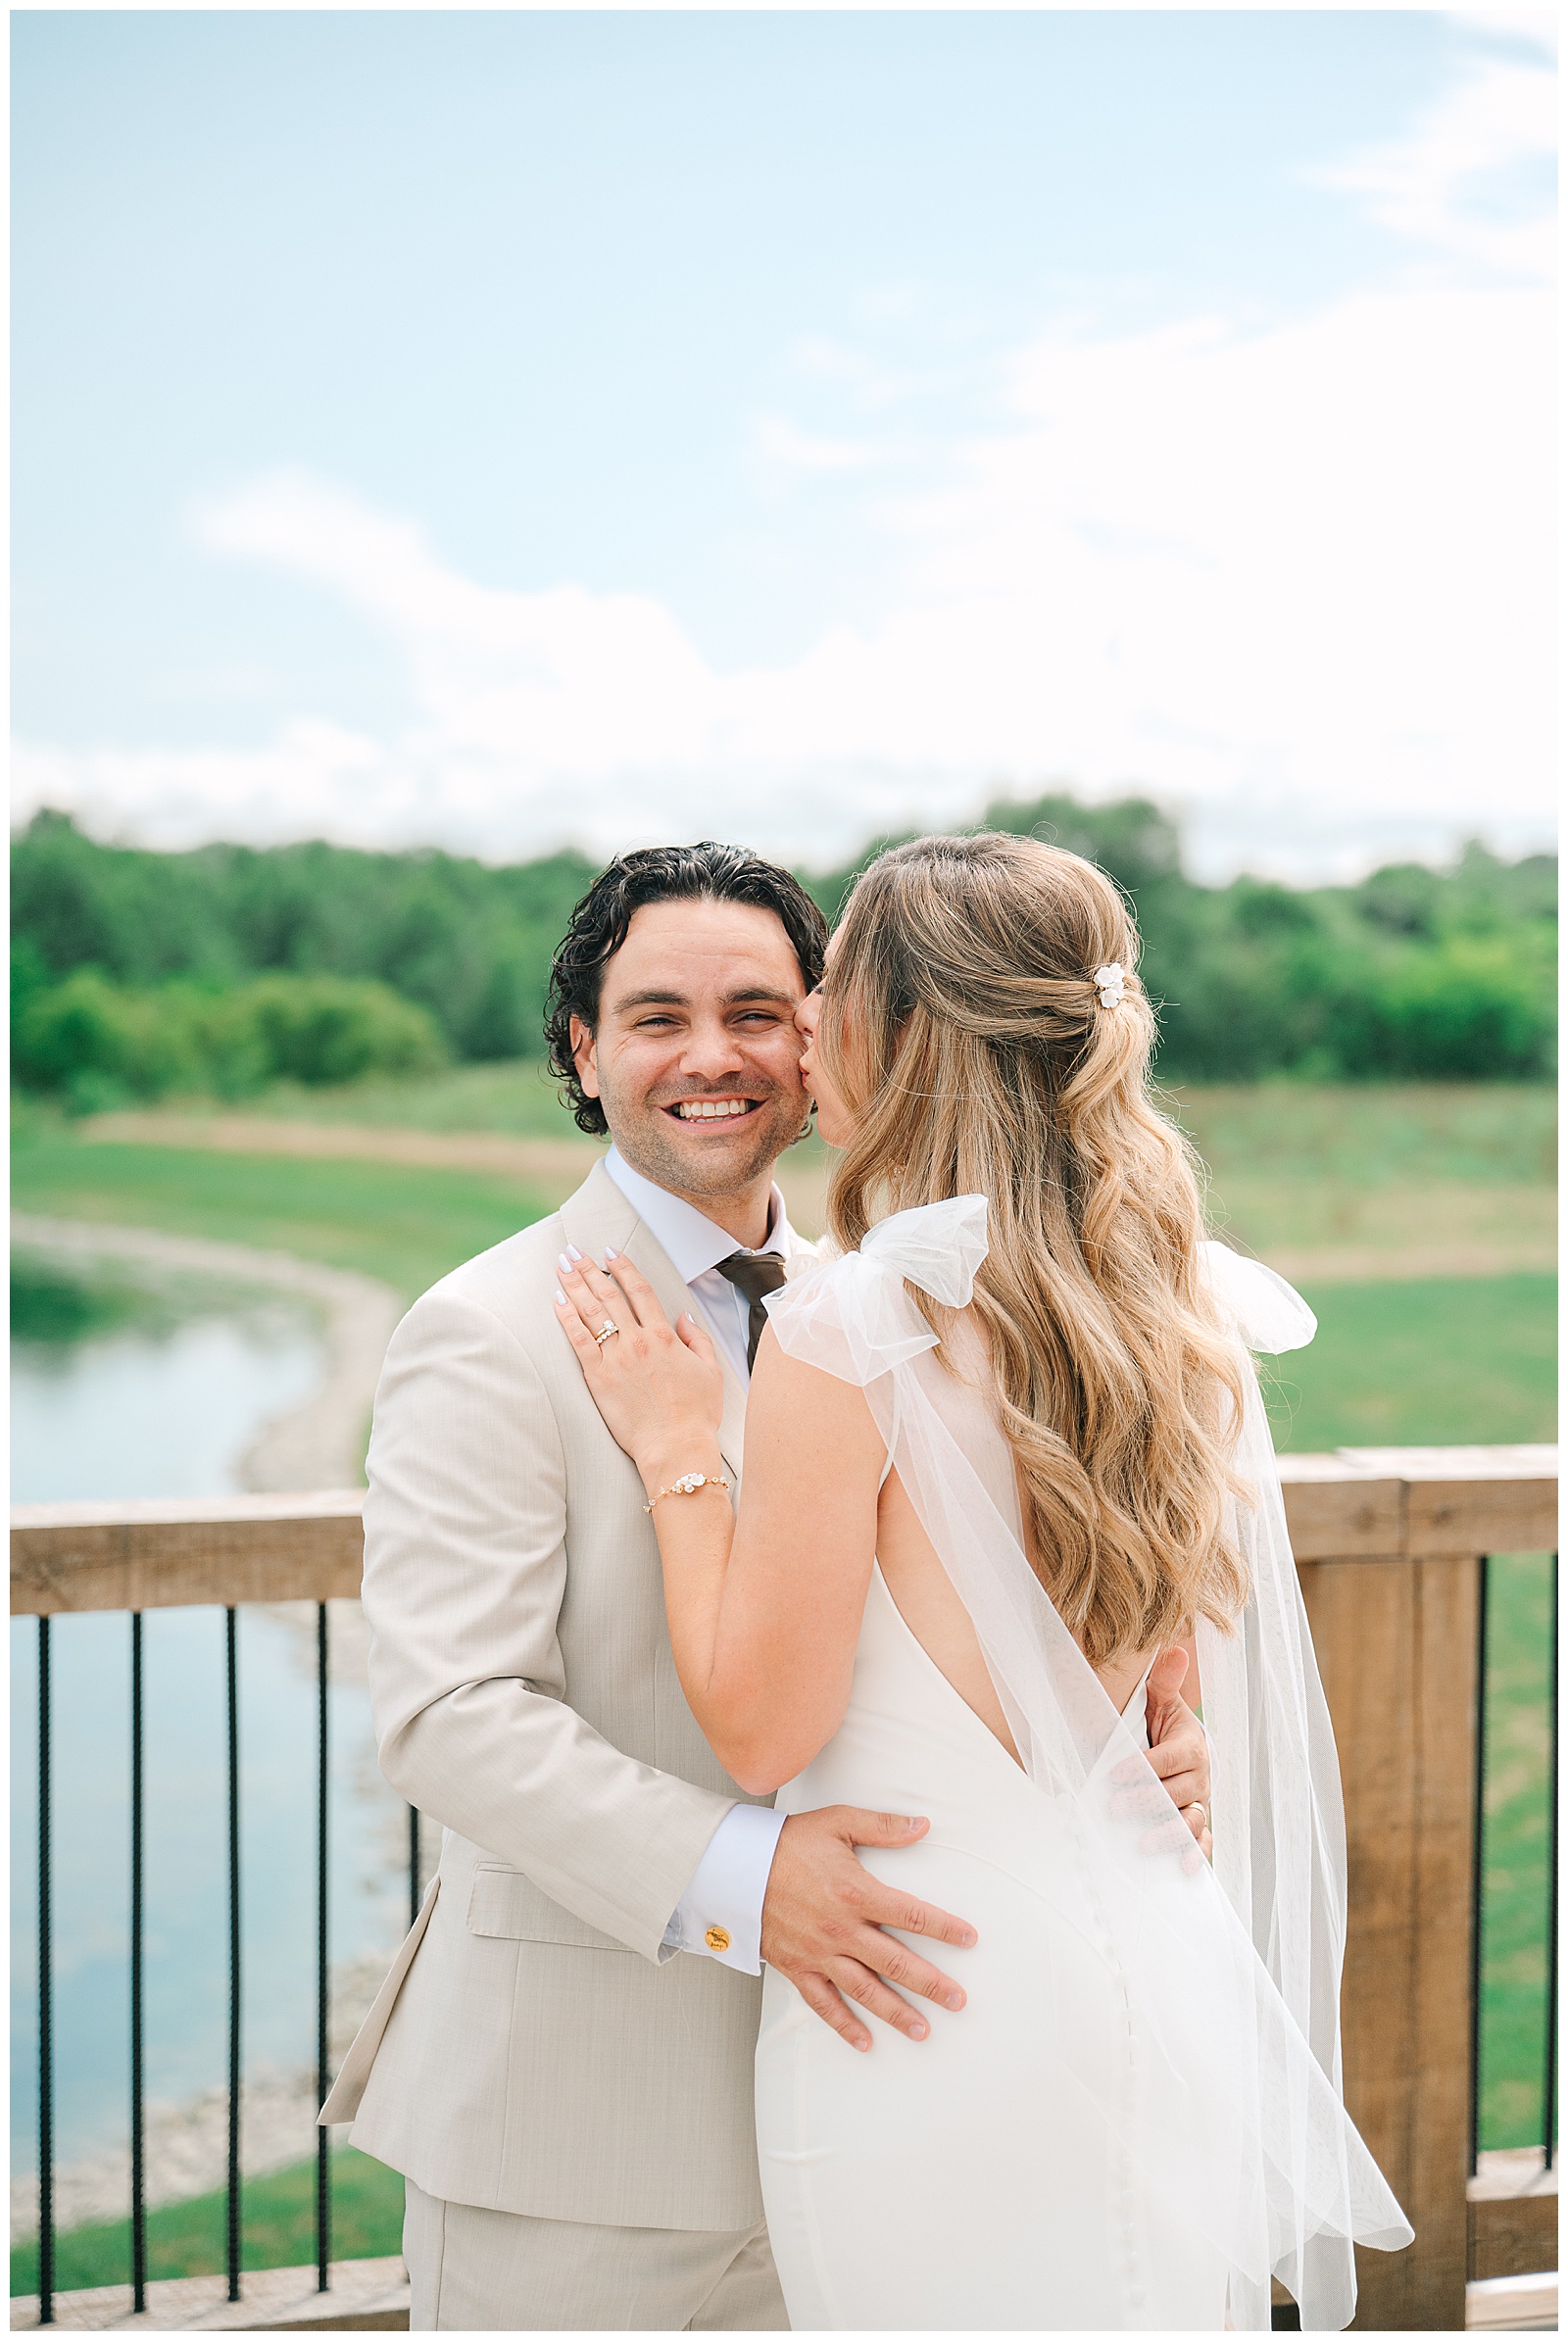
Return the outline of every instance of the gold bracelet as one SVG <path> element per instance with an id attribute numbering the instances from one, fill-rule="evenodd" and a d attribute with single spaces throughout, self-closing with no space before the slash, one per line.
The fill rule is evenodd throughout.
<path id="1" fill-rule="evenodd" d="M 645 1512 L 651 1514 L 657 1501 L 667 1495 L 691 1495 L 707 1486 L 728 1490 L 730 1484 L 724 1478 L 699 1473 L 692 1473 L 677 1478 L 669 1487 L 659 1489 L 656 1494 L 645 1506 Z"/>

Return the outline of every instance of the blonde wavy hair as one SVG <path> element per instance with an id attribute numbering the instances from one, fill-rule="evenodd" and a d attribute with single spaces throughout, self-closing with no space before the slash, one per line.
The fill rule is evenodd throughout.
<path id="1" fill-rule="evenodd" d="M 1149 1096 L 1154 1017 L 1136 976 L 1137 931 L 1117 888 L 1087 860 L 1029 838 L 992 835 L 924 838 L 884 853 L 854 887 L 824 977 L 818 1054 L 856 1117 L 856 1134 L 830 1189 L 830 1231 L 850 1250 L 883 1213 L 972 1193 L 988 1197 L 990 1249 L 977 1281 L 972 1308 L 988 1344 L 1003 1428 L 1014 1453 L 1034 1567 L 1093 1665 L 1182 1638 L 1200 1614 L 1228 1627 L 1247 1598 L 1245 1566 L 1223 1530 L 1232 1430 L 1241 1417 L 1243 1361 L 1224 1335 L 1200 1276 L 1204 1218 L 1192 1149 Z M 1126 973 L 1120 1004 L 1102 1006 L 1093 971 L 1117 961 Z M 927 1309 L 939 1335 L 945 1312 Z"/>

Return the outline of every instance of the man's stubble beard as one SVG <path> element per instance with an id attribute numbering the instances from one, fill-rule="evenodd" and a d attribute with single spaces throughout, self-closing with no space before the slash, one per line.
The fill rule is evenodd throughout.
<path id="1" fill-rule="evenodd" d="M 647 1120 L 639 1120 L 630 1132 L 611 1130 L 614 1145 L 633 1169 L 666 1192 L 710 1198 L 739 1195 L 767 1175 L 784 1151 L 798 1139 L 808 1116 L 808 1100 L 803 1096 L 798 1104 L 778 1100 L 749 1118 L 757 1133 L 743 1154 L 705 1162 L 701 1156 L 688 1156 L 663 1137 L 657 1112 Z"/>

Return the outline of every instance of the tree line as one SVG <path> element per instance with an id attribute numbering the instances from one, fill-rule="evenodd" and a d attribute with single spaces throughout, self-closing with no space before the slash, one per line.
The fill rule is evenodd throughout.
<path id="1" fill-rule="evenodd" d="M 174 854 L 97 843 L 62 813 L 42 810 L 13 842 L 12 1052 L 17 1081 L 82 1110 L 186 1091 L 238 1098 L 280 1077 L 316 1085 L 539 1054 L 546 981 L 555 945 L 598 865 L 572 851 L 500 868 L 435 851 L 378 854 L 316 842 L 262 850 L 217 844 Z M 1249 877 L 1204 887 L 1185 874 L 1176 824 L 1144 798 L 1092 805 L 1054 795 L 992 803 L 973 826 L 1040 836 L 1093 858 L 1124 888 L 1144 935 L 1143 980 L 1160 1011 L 1162 1077 L 1191 1082 L 1249 1081 L 1275 1073 L 1329 1080 L 1549 1078 L 1555 1051 L 1556 857 L 1540 854 L 1509 863 L 1471 844 L 1452 869 L 1390 864 L 1355 885 L 1298 890 Z M 831 918 L 864 864 L 891 840 L 877 839 L 841 870 L 800 874 Z"/>

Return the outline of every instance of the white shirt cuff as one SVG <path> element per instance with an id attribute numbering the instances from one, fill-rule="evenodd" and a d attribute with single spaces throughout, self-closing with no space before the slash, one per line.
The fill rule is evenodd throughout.
<path id="1" fill-rule="evenodd" d="M 760 1921 L 769 1874 L 786 1815 L 764 1806 L 735 1804 L 720 1823 L 698 1865 L 663 1935 L 663 1948 L 707 1955 L 742 1972 L 755 1975 L 760 1972 Z"/>

